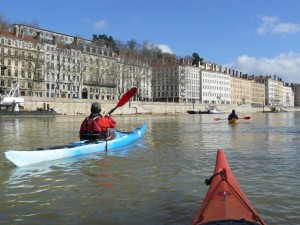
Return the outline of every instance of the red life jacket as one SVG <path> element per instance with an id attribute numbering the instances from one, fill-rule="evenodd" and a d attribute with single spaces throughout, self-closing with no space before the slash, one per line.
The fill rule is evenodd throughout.
<path id="1" fill-rule="evenodd" d="M 107 131 L 103 131 L 100 126 L 98 122 L 99 117 L 88 117 L 82 122 L 81 127 L 81 139 L 88 140 L 102 139 L 106 139 L 108 136 L 108 135 Z"/>

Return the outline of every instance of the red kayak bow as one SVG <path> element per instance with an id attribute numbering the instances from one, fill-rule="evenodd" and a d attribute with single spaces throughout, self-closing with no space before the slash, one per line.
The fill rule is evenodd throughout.
<path id="1" fill-rule="evenodd" d="M 247 198 L 240 187 L 237 181 L 232 173 L 228 164 L 223 150 L 218 150 L 216 160 L 215 168 L 213 176 L 209 179 L 206 180 L 206 183 L 210 185 L 203 202 L 198 212 L 196 217 L 193 222 L 193 225 L 198 225 L 202 224 L 209 225 L 215 224 L 226 225 L 232 224 L 233 225 L 237 225 L 241 224 L 246 225 L 265 225 L 265 224 Z"/>

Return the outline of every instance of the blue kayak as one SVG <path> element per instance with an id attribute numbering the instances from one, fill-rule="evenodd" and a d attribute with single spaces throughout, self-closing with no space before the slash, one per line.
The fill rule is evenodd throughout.
<path id="1" fill-rule="evenodd" d="M 27 151 L 23 151 L 9 150 L 4 152 L 7 159 L 9 160 L 17 166 L 25 166 L 30 164 L 39 163 L 45 161 L 55 160 L 63 158 L 71 157 L 81 155 L 118 149 L 119 148 L 124 147 L 133 143 L 145 135 L 147 127 L 146 123 L 141 126 L 133 131 L 129 132 L 122 132 L 115 129 L 111 129 L 110 132 L 112 134 L 112 138 L 107 140 L 83 141 L 78 141 L 70 143 L 66 145 L 62 146 L 51 147 L 47 149 L 42 149 Z"/>

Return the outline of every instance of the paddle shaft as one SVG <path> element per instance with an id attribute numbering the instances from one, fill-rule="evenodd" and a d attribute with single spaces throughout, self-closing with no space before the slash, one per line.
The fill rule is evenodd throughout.
<path id="1" fill-rule="evenodd" d="M 214 118 L 215 121 L 224 120 L 229 120 L 226 118 L 227 119 L 218 118 Z M 238 119 L 243 119 L 248 120 L 252 118 L 249 116 L 241 118 Z"/>

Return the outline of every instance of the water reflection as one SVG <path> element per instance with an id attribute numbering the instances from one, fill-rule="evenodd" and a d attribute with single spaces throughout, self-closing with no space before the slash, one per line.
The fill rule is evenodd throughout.
<path id="1" fill-rule="evenodd" d="M 224 149 L 228 162 L 240 185 L 256 209 L 268 224 L 297 224 L 299 219 L 300 198 L 297 192 L 300 183 L 298 177 L 299 171 L 299 153 L 300 113 L 261 114 L 251 114 L 252 120 L 241 120 L 236 126 L 231 126 L 225 121 L 215 122 L 212 115 L 149 115 L 116 117 L 118 122 L 117 129 L 125 131 L 132 130 L 144 122 L 148 122 L 148 129 L 143 140 L 136 145 L 117 151 L 51 161 L 17 169 L 4 158 L 3 151 L 10 149 L 28 150 L 33 148 L 65 144 L 78 139 L 78 131 L 82 118 L 76 117 L 62 117 L 46 119 L 34 119 L 0 120 L 0 129 L 9 128 L 1 136 L 0 177 L 1 205 L 0 224 L 17 224 L 19 220 L 24 224 L 118 224 L 190 224 L 194 218 L 207 189 L 203 182 L 211 175 L 214 167 L 216 152 L 218 148 Z"/>

